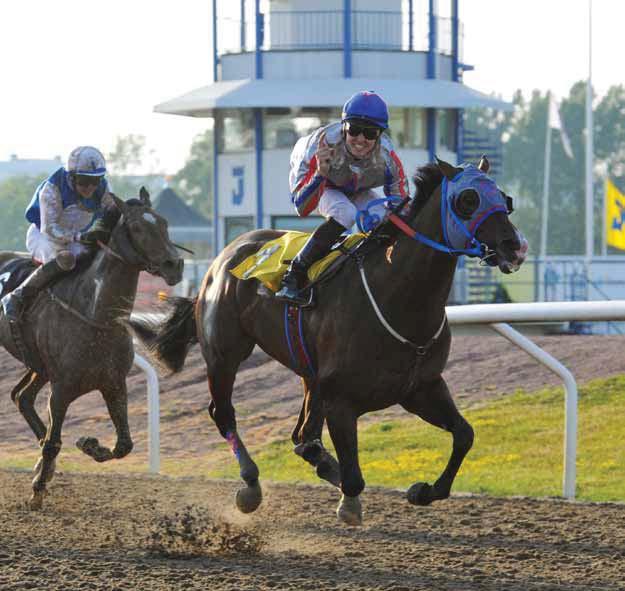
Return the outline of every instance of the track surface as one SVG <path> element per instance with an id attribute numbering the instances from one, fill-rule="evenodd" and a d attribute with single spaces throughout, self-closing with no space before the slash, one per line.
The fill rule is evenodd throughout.
<path id="1" fill-rule="evenodd" d="M 331 486 L 264 485 L 265 501 L 253 516 L 242 516 L 233 509 L 233 494 L 237 483 L 142 476 L 58 474 L 43 512 L 28 512 L 22 499 L 29 488 L 30 474 L 0 470 L 0 587 L 3 591 L 29 589 L 66 590 L 270 590 L 454 590 L 625 590 L 625 505 L 585 504 L 553 500 L 503 499 L 459 495 L 429 508 L 412 508 L 399 492 L 376 489 L 364 493 L 365 526 L 351 529 L 338 523 L 333 513 L 339 495 Z M 186 529 L 191 540 L 203 539 L 203 543 L 181 546 L 179 535 Z M 155 532 L 160 546 L 155 549 Z"/>

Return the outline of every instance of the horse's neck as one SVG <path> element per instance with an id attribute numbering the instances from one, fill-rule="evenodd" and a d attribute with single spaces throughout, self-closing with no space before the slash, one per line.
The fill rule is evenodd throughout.
<path id="1" fill-rule="evenodd" d="M 87 317 L 97 322 L 106 324 L 121 318 L 129 318 L 134 302 L 138 284 L 139 270 L 119 259 L 113 254 L 105 249 L 100 249 L 89 266 L 76 277 L 73 283 L 69 288 L 71 292 L 71 306 Z M 115 234 L 109 245 L 113 253 L 117 252 L 116 247 Z"/>
<path id="2" fill-rule="evenodd" d="M 399 231 L 397 240 L 390 253 L 386 254 L 388 261 L 376 266 L 385 270 L 380 278 L 384 286 L 388 299 L 387 306 L 400 312 L 401 317 L 405 320 L 411 317 L 416 321 L 427 325 L 440 323 L 440 317 L 436 312 L 437 308 L 443 309 L 447 301 L 453 280 L 457 258 L 446 253 L 438 251 L 411 238 Z M 417 232 L 443 245 L 443 233 L 440 214 L 440 199 L 436 194 L 430 198 L 411 225 Z"/>

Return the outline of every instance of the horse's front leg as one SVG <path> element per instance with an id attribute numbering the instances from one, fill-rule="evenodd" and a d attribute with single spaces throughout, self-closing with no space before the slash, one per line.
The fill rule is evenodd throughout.
<path id="1" fill-rule="evenodd" d="M 208 371 L 208 381 L 212 400 L 209 406 L 209 412 L 221 434 L 228 442 L 234 455 L 238 462 L 240 470 L 240 476 L 247 486 L 238 490 L 236 496 L 236 503 L 239 510 L 244 513 L 254 512 L 260 505 L 262 501 L 262 491 L 259 481 L 259 471 L 257 466 L 250 456 L 244 444 L 237 431 L 234 407 L 231 402 L 232 393 L 236 372 L 221 370 Z"/>
<path id="2" fill-rule="evenodd" d="M 337 516 L 345 523 L 349 525 L 362 525 L 362 510 L 359 496 L 364 489 L 365 485 L 359 464 L 357 442 L 357 415 L 348 403 L 342 399 L 328 405 L 326 416 L 329 431 L 338 456 L 341 478 L 340 487 L 343 494 L 337 510 Z"/>
<path id="3" fill-rule="evenodd" d="M 337 487 L 340 487 L 340 470 L 338 462 L 324 447 L 322 441 L 322 432 L 324 420 L 323 402 L 315 384 L 303 378 L 304 397 L 300 411 L 297 424 L 292 434 L 292 440 L 295 445 L 294 452 L 316 468 L 317 475 Z"/>
<path id="4" fill-rule="evenodd" d="M 48 406 L 49 420 L 48 428 L 45 437 L 41 442 L 42 456 L 36 467 L 37 472 L 32 482 L 33 494 L 30 500 L 30 509 L 37 510 L 41 508 L 46 492 L 46 483 L 51 480 L 54 473 L 56 460 L 61 448 L 61 432 L 64 419 L 69 405 L 76 397 L 76 393 L 69 388 L 65 387 L 61 384 L 53 384 Z"/>
<path id="5" fill-rule="evenodd" d="M 31 428 L 36 437 L 39 443 L 45 438 L 46 428 L 36 411 L 35 406 L 35 401 L 38 394 L 48 380 L 38 374 L 34 370 L 29 369 L 19 382 L 13 389 L 11 393 L 11 398 L 26 421 Z"/>
<path id="6" fill-rule="evenodd" d="M 453 438 L 452 452 L 446 467 L 442 474 L 432 486 L 427 483 L 419 482 L 412 485 L 407 492 L 407 497 L 409 502 L 416 505 L 428 505 L 434 501 L 448 498 L 456 475 L 466 455 L 472 446 L 474 437 L 473 429 L 458 411 L 443 378 L 439 377 L 433 382 L 421 385 L 418 391 L 414 392 L 401 403 L 405 409 L 433 425 L 450 432 Z"/>
<path id="7" fill-rule="evenodd" d="M 114 459 L 121 459 L 131 452 L 133 445 L 128 423 L 128 400 L 126 383 L 123 379 L 120 383 L 100 388 L 111 419 L 115 428 L 117 439 L 115 447 L 112 451 L 107 447 L 101 445 L 96 437 L 82 437 L 76 442 L 76 446 L 87 455 L 91 457 L 98 462 L 105 462 Z"/>

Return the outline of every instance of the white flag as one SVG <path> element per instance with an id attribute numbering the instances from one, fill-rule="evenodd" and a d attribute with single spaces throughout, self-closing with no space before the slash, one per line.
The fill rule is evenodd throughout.
<path id="1" fill-rule="evenodd" d="M 573 159 L 574 157 L 569 138 L 563 124 L 558 104 L 553 95 L 549 94 L 549 125 L 552 129 L 556 129 L 560 131 L 561 140 L 564 151 L 569 158 Z"/>

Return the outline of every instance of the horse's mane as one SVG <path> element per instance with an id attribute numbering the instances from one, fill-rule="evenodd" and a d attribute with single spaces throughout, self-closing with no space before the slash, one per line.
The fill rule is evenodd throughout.
<path id="1" fill-rule="evenodd" d="M 413 177 L 416 188 L 414 196 L 411 202 L 407 217 L 410 222 L 417 216 L 435 190 L 441 183 L 443 178 L 443 174 L 436 163 L 429 163 L 418 168 Z"/>

